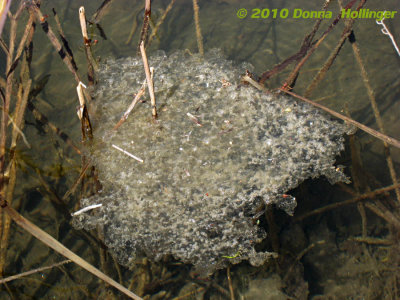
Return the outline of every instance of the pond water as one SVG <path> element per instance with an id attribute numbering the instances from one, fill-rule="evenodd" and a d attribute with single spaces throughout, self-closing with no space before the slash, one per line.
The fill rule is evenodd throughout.
<path id="1" fill-rule="evenodd" d="M 269 210 L 259 218 L 258 225 L 265 229 L 269 237 L 258 246 L 260 251 L 277 251 L 280 257 L 256 268 L 245 262 L 232 266 L 229 270 L 236 299 L 349 299 L 359 296 L 368 299 L 394 299 L 400 296 L 396 290 L 399 286 L 395 267 L 400 259 L 394 254 L 400 245 L 393 237 L 397 231 L 370 209 L 356 203 L 301 219 L 303 215 L 315 209 L 332 203 L 351 199 L 356 191 L 363 193 L 393 184 L 387 165 L 383 143 L 359 129 L 354 136 L 346 139 L 346 148 L 336 162 L 353 181 L 350 185 L 331 185 L 323 178 L 307 181 L 288 194 L 296 197 L 297 207 L 293 218 L 278 210 Z M 87 233 L 72 228 L 68 214 L 78 209 L 80 189 L 61 204 L 55 204 L 74 184 L 81 171 L 81 157 L 46 126 L 37 121 L 31 111 L 27 110 L 24 132 L 32 147 L 28 149 L 21 141 L 18 147 L 19 169 L 13 205 L 23 215 L 94 265 L 101 268 L 137 293 L 152 299 L 230 299 L 226 268 L 208 278 L 198 278 L 189 272 L 191 267 L 168 257 L 155 264 L 145 258 L 137 260 L 130 270 L 117 266 L 112 257 L 94 237 L 96 232 Z M 217 47 L 228 60 L 253 65 L 252 72 L 258 76 L 299 51 L 306 35 L 310 33 L 317 20 L 312 18 L 294 18 L 294 12 L 320 11 L 325 2 L 297 1 L 211 1 L 201 0 L 199 4 L 199 18 L 205 52 Z M 35 107 L 81 148 L 81 125 L 76 113 L 78 103 L 75 80 L 38 24 L 35 31 L 31 76 L 36 87 L 46 82 L 34 101 Z M 383 34 L 373 18 L 356 19 L 353 27 L 355 39 L 376 100 L 386 134 L 399 140 L 400 90 L 400 60 L 388 36 Z M 307 97 L 373 128 L 378 129 L 369 95 L 351 44 L 347 39 L 325 77 Z M 120 299 L 120 294 L 74 264 L 66 264 L 61 269 L 56 268 L 10 282 L 8 292 L 3 285 L 0 290 L 1 299 L 36 299 Z M 100 64 L 108 58 L 135 57 L 144 13 L 144 1 L 127 1 L 111 1 L 99 22 L 107 40 L 95 26 L 89 26 L 89 35 L 93 42 L 93 54 Z M 181 50 L 191 53 L 198 52 L 192 1 L 176 0 L 147 50 L 150 65 L 152 53 L 161 49 L 169 55 Z M 78 71 L 86 84 L 87 67 L 77 10 L 84 4 L 89 21 L 102 1 L 71 1 L 43 1 L 41 8 L 53 30 L 57 32 L 52 9 L 56 10 L 78 67 Z M 12 223 L 4 277 L 57 262 L 63 258 Z M 341 19 L 301 69 L 293 91 L 303 96 L 313 79 L 332 54 L 345 28 L 345 21 Z M 281 87 L 296 64 L 292 63 L 264 83 L 270 90 Z M 400 8 L 395 0 L 366 3 L 365 7 L 372 11 L 396 11 Z M 332 12 L 332 18 L 325 18 L 316 34 L 319 38 L 340 12 L 339 3 L 332 0 L 327 10 Z M 169 1 L 152 1 L 152 27 L 156 25 L 167 8 Z M 394 193 L 389 193 L 378 203 L 393 211 L 395 219 L 399 214 L 399 207 Z M 395 38 L 400 41 L 400 14 L 384 21 Z M 391 146 L 390 151 L 395 170 L 399 174 L 400 150 Z M 23 13 L 17 31 L 17 41 L 22 36 L 27 15 Z M 1 37 L 8 43 L 9 22 L 7 21 Z M 5 54 L 0 52 L 0 72 L 5 72 Z M 247 9 L 247 16 L 240 19 L 241 9 Z M 15 12 L 18 1 L 13 1 L 10 11 Z M 94 113 L 97 105 L 93 102 L 88 113 Z M 361 242 L 355 238 L 363 236 L 363 227 L 366 235 Z M 392 244 L 378 243 L 377 237 Z M 367 237 L 375 238 L 366 244 Z M 134 121 L 134 112 L 129 121 Z"/>

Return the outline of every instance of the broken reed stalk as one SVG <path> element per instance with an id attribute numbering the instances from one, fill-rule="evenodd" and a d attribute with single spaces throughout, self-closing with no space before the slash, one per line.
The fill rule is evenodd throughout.
<path id="1" fill-rule="evenodd" d="M 363 131 L 395 147 L 400 149 L 400 141 L 397 140 L 391 137 L 381 133 L 373 129 L 354 120 L 341 114 L 334 111 L 320 104 L 301 96 L 289 91 L 285 89 L 280 88 L 279 90 L 290 95 L 310 104 L 321 109 L 338 118 L 350 124 L 355 126 Z"/>
<path id="2" fill-rule="evenodd" d="M 53 264 L 49 266 L 39 268 L 35 269 L 25 272 L 15 275 L 0 279 L 0 284 L 3 284 L 7 282 L 22 278 L 23 277 L 31 275 L 36 273 L 45 271 L 65 264 L 68 263 L 72 262 L 72 261 L 68 259 L 69 260 L 65 260 L 58 263 Z"/>
<path id="3" fill-rule="evenodd" d="M 64 49 L 64 48 L 59 41 L 55 35 L 53 31 L 43 15 L 40 9 L 37 5 L 31 5 L 32 8 L 38 21 L 39 21 L 41 25 L 43 30 L 55 48 L 57 52 L 70 71 L 73 74 L 76 81 L 78 84 L 81 80 L 79 75 L 75 69 Z"/>
<path id="4" fill-rule="evenodd" d="M 371 203 L 373 202 L 369 202 L 365 204 L 366 207 L 382 218 L 397 229 L 398 230 L 400 230 L 400 220 L 389 210 L 381 203 L 379 202 Z"/>
<path id="5" fill-rule="evenodd" d="M 92 23 L 98 23 L 104 15 L 108 13 L 110 5 L 111 4 L 113 0 L 104 0 L 100 6 L 92 16 L 90 20 L 91 20 Z"/>
<path id="6" fill-rule="evenodd" d="M 38 227 L 26 219 L 11 207 L 4 201 L 2 201 L 1 204 L 2 209 L 7 212 L 7 213 L 18 225 L 48 246 L 60 254 L 64 256 L 77 264 L 97 277 L 120 291 L 129 297 L 138 300 L 142 300 L 142 298 L 138 296 L 96 268 L 67 248 L 58 241 Z"/>
<path id="7" fill-rule="evenodd" d="M 157 23 L 148 40 L 147 46 L 149 46 L 151 44 L 152 40 L 156 35 L 160 26 L 161 26 L 170 10 L 171 10 L 176 0 L 171 0 L 171 1 L 165 10 L 163 14 L 159 19 Z M 128 39 L 129 40 L 125 43 L 128 44 L 129 44 L 130 40 Z M 131 34 L 133 35 L 132 30 L 131 32 L 130 37 L 131 39 Z"/>
<path id="8" fill-rule="evenodd" d="M 235 300 L 234 290 L 233 289 L 231 277 L 230 268 L 228 265 L 227 270 L 227 275 L 229 290 L 230 294 L 230 298 L 231 300 Z"/>
<path id="9" fill-rule="evenodd" d="M 202 39 L 201 29 L 199 21 L 199 7 L 197 1 L 198 0 L 193 0 L 194 17 L 195 23 L 196 33 L 198 48 L 199 52 L 201 56 L 204 56 L 203 37 Z"/>
<path id="10" fill-rule="evenodd" d="M 297 217 L 294 217 L 293 220 L 295 222 L 302 221 L 302 220 L 311 216 L 323 213 L 327 211 L 341 207 L 361 201 L 367 199 L 371 199 L 378 195 L 386 193 L 400 187 L 400 182 L 399 184 L 393 185 L 392 185 L 369 192 L 356 196 L 354 198 L 347 200 L 330 204 L 320 208 L 314 210 Z"/>
<path id="11" fill-rule="evenodd" d="M 140 47 L 140 51 L 141 53 L 145 71 L 147 84 L 151 100 L 152 112 L 152 114 L 153 118 L 157 118 L 156 102 L 154 92 L 154 87 L 152 78 L 149 67 L 146 53 L 144 48 L 144 44 L 145 43 L 141 42 Z"/>
<path id="12" fill-rule="evenodd" d="M 323 66 L 318 72 L 316 76 L 315 76 L 310 84 L 307 88 L 304 94 L 306 98 L 310 97 L 312 92 L 317 86 L 325 76 L 330 67 L 332 66 L 334 62 L 346 40 L 350 35 L 352 32 L 352 27 L 354 23 L 355 19 L 351 19 L 346 22 L 346 26 L 342 33 L 341 37 L 340 37 L 339 41 L 326 61 Z"/>
<path id="13" fill-rule="evenodd" d="M 6 167 L 6 148 L 9 111 L 13 92 L 15 67 L 18 63 L 20 55 L 26 44 L 31 44 L 34 30 L 33 22 L 34 18 L 31 15 L 25 27 L 24 33 L 20 41 L 17 52 L 17 57 L 14 61 L 14 55 L 16 36 L 17 21 L 24 9 L 24 4 L 21 0 L 18 10 L 14 15 L 8 12 L 10 21 L 10 38 L 6 53 L 7 57 L 6 68 L 6 80 L 5 95 L 2 91 L 3 100 L 2 115 L 0 131 L 0 201 L 12 201 L 16 178 L 16 171 L 15 148 L 17 139 L 21 132 L 20 128 L 22 123 L 31 84 L 30 76 L 27 70 L 29 63 L 26 59 L 20 73 L 22 83 L 19 88 L 18 97 L 14 113 L 15 125 L 12 131 L 11 144 L 8 159 L 8 164 Z M 9 216 L 1 211 L 0 216 L 0 276 L 2 275 L 6 262 L 9 232 L 10 228 L 11 220 Z"/>
<path id="14" fill-rule="evenodd" d="M 147 45 L 147 39 L 149 23 L 149 20 L 151 16 L 151 0 L 145 0 L 145 13 L 140 37 L 138 49 L 138 53 L 142 51 L 141 50 L 140 48 L 143 42 L 144 47 L 148 46 Z"/>
<path id="15" fill-rule="evenodd" d="M 130 113 L 133 109 L 142 96 L 144 95 L 145 91 L 146 84 L 146 80 L 144 80 L 144 81 L 141 88 L 135 97 L 126 111 L 118 122 L 114 127 L 113 130 L 117 130 L 127 119 Z M 151 78 L 153 78 L 153 72 L 154 68 L 150 68 L 151 74 Z"/>
<path id="16" fill-rule="evenodd" d="M 338 15 L 327 29 L 313 45 L 308 50 L 305 54 L 300 60 L 299 62 L 289 75 L 285 81 L 284 87 L 285 86 L 289 86 L 291 87 L 295 81 L 301 68 L 320 45 L 325 39 L 327 36 L 334 28 L 341 18 L 341 11 Z M 357 0 L 352 0 L 343 8 L 345 9 L 349 9 L 353 6 L 356 1 Z"/>
<path id="17" fill-rule="evenodd" d="M 42 125 L 47 127 L 52 131 L 68 145 L 79 155 L 82 153 L 80 149 L 79 148 L 67 134 L 51 122 L 48 119 L 44 114 L 39 111 L 33 103 L 32 98 L 28 103 L 28 108 L 33 114 L 36 120 Z"/>
<path id="18" fill-rule="evenodd" d="M 312 44 L 312 41 L 322 21 L 322 17 L 315 22 L 312 31 L 304 37 L 302 44 L 298 52 L 276 65 L 270 70 L 263 73 L 260 78 L 259 83 L 264 84 L 266 80 L 278 73 L 284 69 L 294 61 L 299 61 L 305 55 Z M 324 3 L 323 10 L 326 12 L 328 5 L 332 0 L 328 0 Z"/>
<path id="19" fill-rule="evenodd" d="M 376 100 L 375 95 L 370 83 L 366 69 L 361 57 L 360 50 L 356 42 L 355 37 L 351 43 L 354 55 L 358 64 L 360 68 L 362 78 L 368 94 L 375 118 L 377 124 L 380 132 L 383 134 L 385 134 L 384 126 L 383 123 Z M 393 184 L 399 183 L 398 181 L 390 149 L 388 143 L 385 141 L 383 141 L 385 155 L 387 164 L 389 171 Z M 400 204 L 400 189 L 395 189 L 395 192 L 397 200 Z"/>
<path id="20" fill-rule="evenodd" d="M 93 58 L 91 46 L 91 42 L 88 36 L 87 32 L 86 19 L 85 10 L 83 6 L 82 5 L 79 9 L 79 17 L 81 29 L 82 34 L 85 48 L 85 52 L 87 60 L 88 66 L 88 78 L 89 84 L 90 86 L 94 84 L 95 78 L 94 79 L 95 73 L 96 68 L 97 70 L 95 59 Z"/>
<path id="21" fill-rule="evenodd" d="M 58 32 L 64 47 L 65 47 L 66 51 L 66 53 L 68 56 L 75 70 L 78 70 L 73 54 L 65 35 L 61 25 L 61 23 L 55 9 L 53 7 L 52 9 L 53 13 L 55 21 L 56 21 Z"/>

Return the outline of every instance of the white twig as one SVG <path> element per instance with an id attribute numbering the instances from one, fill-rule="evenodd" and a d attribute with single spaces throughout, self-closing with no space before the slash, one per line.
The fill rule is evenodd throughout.
<path id="1" fill-rule="evenodd" d="M 152 110 L 152 114 L 155 119 L 157 116 L 156 106 L 156 102 L 154 92 L 154 88 L 153 81 L 151 76 L 149 67 L 148 62 L 147 56 L 145 50 L 143 40 L 140 45 L 140 49 L 144 65 L 144 66 L 146 77 L 148 88 L 151 100 Z"/>
<path id="2" fill-rule="evenodd" d="M 197 117 L 196 117 L 190 113 L 185 114 L 194 122 L 199 126 L 203 126 L 202 125 L 198 120 Z"/>
<path id="3" fill-rule="evenodd" d="M 79 119 L 82 119 L 83 111 L 85 103 L 83 91 L 82 87 L 86 88 L 86 85 L 84 84 L 80 81 L 78 85 L 77 86 L 77 92 L 79 100 L 80 106 L 78 111 L 77 112 Z"/>
<path id="4" fill-rule="evenodd" d="M 96 208 L 100 207 L 103 205 L 101 204 L 93 204 L 95 205 L 91 205 L 83 208 L 73 213 L 71 213 L 71 216 L 75 216 L 83 213 L 93 209 Z"/>
<path id="5" fill-rule="evenodd" d="M 143 163 L 143 160 L 138 157 L 137 157 L 131 153 L 113 144 L 112 143 L 112 147 L 120 151 L 136 160 L 142 163 Z"/>
<path id="6" fill-rule="evenodd" d="M 88 42 L 89 38 L 88 38 L 86 22 L 85 10 L 83 6 L 82 5 L 79 9 L 79 15 L 80 23 L 81 27 L 82 35 L 84 39 L 85 45 Z"/>
<path id="7" fill-rule="evenodd" d="M 377 19 L 376 22 L 377 24 L 382 26 L 383 28 L 381 30 L 382 34 L 389 36 L 394 47 L 398 55 L 400 56 L 400 52 L 399 47 L 398 47 L 396 42 L 393 36 L 388 29 L 386 25 L 383 21 L 384 21 L 384 17 L 383 19 L 379 21 Z"/>

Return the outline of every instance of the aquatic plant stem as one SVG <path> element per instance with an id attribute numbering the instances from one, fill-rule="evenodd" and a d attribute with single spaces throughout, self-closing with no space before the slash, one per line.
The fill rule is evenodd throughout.
<path id="1" fill-rule="evenodd" d="M 154 87 L 148 63 L 148 61 L 144 46 L 144 42 L 141 42 L 140 47 L 140 51 L 142 56 L 147 83 L 150 96 L 151 99 L 152 113 L 153 118 L 157 118 L 156 102 L 154 92 Z"/>
<path id="2" fill-rule="evenodd" d="M 321 109 L 342 120 L 353 125 L 371 135 L 383 141 L 384 141 L 393 146 L 400 149 L 400 141 L 397 140 L 391 137 L 381 133 L 373 129 L 354 120 L 341 114 L 334 111 L 320 104 L 301 96 L 289 91 L 285 89 L 280 88 L 279 90 L 310 104 Z"/>
<path id="3" fill-rule="evenodd" d="M 294 218 L 293 221 L 296 222 L 304 220 L 304 219 L 314 215 L 320 214 L 330 210 L 334 209 L 351 204 L 367 199 L 371 199 L 377 195 L 386 193 L 400 187 L 400 182 L 399 184 L 393 185 L 392 185 L 369 192 L 356 196 L 354 198 L 347 200 L 335 203 L 330 204 L 325 206 L 306 213 L 297 217 Z"/>
<path id="4" fill-rule="evenodd" d="M 232 284 L 231 276 L 230 272 L 230 268 L 228 265 L 227 270 L 227 275 L 229 290 L 230 294 L 230 298 L 231 300 L 235 300 L 234 292 Z"/>
<path id="5" fill-rule="evenodd" d="M 9 150 L 8 160 L 10 161 L 6 167 L 6 149 L 8 121 L 9 111 L 13 92 L 15 67 L 13 69 L 13 60 L 16 36 L 17 21 L 24 8 L 23 2 L 20 2 L 18 9 L 14 15 L 9 12 L 10 28 L 10 36 L 7 55 L 6 68 L 6 83 L 5 94 L 2 93 L 3 99 L 2 116 L 0 128 L 0 201 L 6 201 L 8 198 L 11 203 L 15 184 L 16 164 L 14 156 Z M 10 217 L 2 212 L 0 214 L 0 276 L 2 276 L 6 261 L 9 232 L 11 221 Z M 30 37 L 31 29 L 25 29 L 25 33 L 20 42 L 18 49 L 22 48 Z M 18 132 L 14 126 L 14 136 L 12 140 L 18 136 Z M 22 86 L 19 94 L 21 98 L 19 107 L 23 101 L 22 98 Z M 32 23 L 32 19 L 30 18 L 27 23 L 26 28 Z M 20 109 L 18 114 L 23 114 L 22 108 Z M 16 115 L 16 119 L 20 119 L 20 115 Z M 26 79 L 23 75 L 20 77 Z M 29 94 L 29 90 L 25 93 Z"/>
<path id="6" fill-rule="evenodd" d="M 88 66 L 88 76 L 89 86 L 93 85 L 95 80 L 96 62 L 92 54 L 91 43 L 91 42 L 88 36 L 86 23 L 86 19 L 85 10 L 83 6 L 82 5 L 79 9 L 79 17 L 81 29 L 82 34 L 85 48 L 85 52 L 87 60 Z"/>
<path id="7" fill-rule="evenodd" d="M 149 46 L 151 44 L 152 40 L 157 34 L 159 27 L 161 26 L 170 10 L 171 10 L 176 0 L 171 0 L 171 1 L 165 10 L 163 14 L 158 21 L 148 40 L 147 46 Z M 129 40 L 128 39 L 127 44 L 131 41 Z M 130 36 L 131 38 L 131 34 L 133 35 L 132 31 L 131 33 Z"/>
<path id="8" fill-rule="evenodd" d="M 142 300 L 142 298 L 138 296 L 96 268 L 67 248 L 58 241 L 38 227 L 25 218 L 16 211 L 11 207 L 4 200 L 0 203 L 2 208 L 18 225 L 51 248 L 60 254 L 64 256 L 74 262 L 94 275 L 112 286 L 116 288 L 123 293 L 133 299 Z"/>
<path id="9" fill-rule="evenodd" d="M 130 113 L 136 105 L 137 103 L 144 94 L 145 93 L 146 81 L 145 79 L 144 81 L 141 88 L 138 92 L 128 108 L 116 125 L 113 128 L 113 130 L 117 130 L 127 119 Z M 151 78 L 153 78 L 153 68 L 150 68 L 151 74 Z"/>
<path id="10" fill-rule="evenodd" d="M 138 52 L 141 52 L 140 48 L 143 43 L 144 47 L 147 45 L 147 37 L 149 24 L 149 20 L 151 16 L 151 0 L 145 0 L 145 13 L 142 27 L 141 34 L 139 42 Z"/>
<path id="11" fill-rule="evenodd" d="M 354 55 L 358 64 L 360 68 L 362 78 L 370 100 L 371 106 L 373 110 L 376 122 L 378 126 L 379 130 L 382 134 L 385 134 L 385 131 L 382 119 L 376 101 L 375 95 L 370 83 L 367 72 L 361 57 L 360 50 L 356 42 L 355 37 L 351 43 Z M 398 181 L 390 149 L 388 143 L 385 141 L 383 141 L 385 155 L 387 164 L 389 171 L 393 184 L 397 184 Z M 395 192 L 397 200 L 400 204 L 400 189 L 395 189 Z"/>
<path id="12" fill-rule="evenodd" d="M 23 277 L 40 272 L 42 272 L 65 264 L 68 263 L 73 262 L 70 260 L 65 260 L 58 263 L 53 264 L 49 266 L 39 268 L 35 269 L 25 272 L 15 275 L 0 279 L 0 284 L 3 284 L 7 282 L 22 278 Z"/>
<path id="13" fill-rule="evenodd" d="M 201 33 L 201 29 L 199 19 L 199 7 L 197 1 L 198 0 L 193 0 L 194 17 L 196 30 L 196 34 L 198 47 L 199 52 L 201 56 L 205 56 L 204 55 L 203 38 Z"/>

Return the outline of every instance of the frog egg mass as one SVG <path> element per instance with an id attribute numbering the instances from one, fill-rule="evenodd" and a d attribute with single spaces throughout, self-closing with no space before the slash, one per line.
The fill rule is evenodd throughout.
<path id="1" fill-rule="evenodd" d="M 344 134 L 347 128 L 323 112 L 307 104 L 286 96 L 267 94 L 252 87 L 240 84 L 240 75 L 250 68 L 248 64 L 236 65 L 223 57 L 220 51 L 212 50 L 203 57 L 177 52 L 169 56 L 161 51 L 149 56 L 150 66 L 154 67 L 154 85 L 158 118 L 152 120 L 150 99 L 145 95 L 118 130 L 112 130 L 141 88 L 145 77 L 141 58 L 108 59 L 99 70 L 98 84 L 93 92 L 96 104 L 94 142 L 87 150 L 98 171 L 103 188 L 99 194 L 81 200 L 81 207 L 98 204 L 102 206 L 75 216 L 73 222 L 75 227 L 88 229 L 101 228 L 106 244 L 124 265 L 129 266 L 135 258 L 144 255 L 156 262 L 168 254 L 183 262 L 191 264 L 202 274 L 209 274 L 232 263 L 248 260 L 254 266 L 261 266 L 272 253 L 256 251 L 255 246 L 267 236 L 254 220 L 261 206 L 273 204 L 292 215 L 296 204 L 295 199 L 286 194 L 306 179 L 324 175 L 332 183 L 348 179 L 334 167 L 335 158 L 343 148 Z M 130 154 L 141 160 L 134 159 Z"/>

